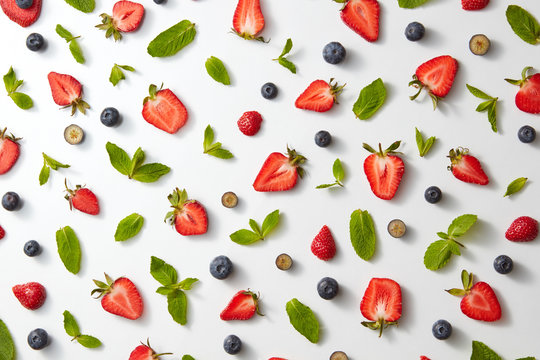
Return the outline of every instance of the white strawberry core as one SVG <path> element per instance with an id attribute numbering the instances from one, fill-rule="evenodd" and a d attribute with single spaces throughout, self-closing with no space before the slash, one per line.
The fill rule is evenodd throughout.
<path id="1" fill-rule="evenodd" d="M 387 317 L 388 316 L 386 311 L 387 307 L 387 302 L 382 300 L 384 300 L 385 299 L 381 299 L 376 305 L 375 314 L 376 312 L 376 319 L 386 319 Z"/>
<path id="2" fill-rule="evenodd" d="M 243 25 L 242 33 L 243 33 L 251 35 L 255 35 L 256 33 L 256 23 L 254 14 L 250 13 L 248 13 L 246 19 L 246 20 Z"/>

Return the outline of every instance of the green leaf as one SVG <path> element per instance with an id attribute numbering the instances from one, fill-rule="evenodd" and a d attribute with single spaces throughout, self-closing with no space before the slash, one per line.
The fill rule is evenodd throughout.
<path id="1" fill-rule="evenodd" d="M 49 166 L 54 170 L 58 170 L 58 168 L 69 168 L 70 166 L 71 165 L 61 163 L 52 158 L 46 154 L 44 153 L 42 153 L 45 163 Z"/>
<path id="2" fill-rule="evenodd" d="M 50 173 L 50 168 L 45 164 L 44 164 L 40 172 L 39 176 L 39 180 L 40 186 L 44 185 L 48 181 Z"/>
<path id="3" fill-rule="evenodd" d="M 506 16 L 507 20 L 515 34 L 523 40 L 528 43 L 534 45 L 540 42 L 540 25 L 536 19 L 528 12 L 524 9 L 516 5 L 509 5 L 506 11 Z"/>
<path id="4" fill-rule="evenodd" d="M 187 322 L 187 298 L 184 292 L 180 290 L 177 290 L 167 295 L 168 306 L 168 310 L 174 321 L 184 326 Z"/>
<path id="5" fill-rule="evenodd" d="M 424 258 L 424 264 L 427 269 L 432 270 L 437 270 L 445 266 L 451 258 L 452 253 L 451 249 L 452 245 L 456 243 L 451 240 L 437 240 L 429 245 L 425 253 Z"/>
<path id="6" fill-rule="evenodd" d="M 133 66 L 125 65 L 120 65 L 114 64 L 117 66 L 127 71 L 134 72 L 135 72 L 135 68 L 131 67 Z"/>
<path id="7" fill-rule="evenodd" d="M 133 175 L 141 166 L 145 159 L 145 154 L 143 150 L 139 147 L 134 154 L 131 160 L 130 174 Z"/>
<path id="8" fill-rule="evenodd" d="M 252 230 L 262 238 L 262 233 L 260 228 L 256 221 L 252 219 L 250 219 L 249 222 L 249 224 Z"/>
<path id="9" fill-rule="evenodd" d="M 448 235 L 453 238 L 459 237 L 463 235 L 476 223 L 477 219 L 477 215 L 466 214 L 458 217 L 453 220 L 451 224 L 448 228 Z"/>
<path id="10" fill-rule="evenodd" d="M 4 84 L 9 97 L 11 98 L 18 107 L 24 110 L 29 109 L 33 107 L 33 102 L 31 98 L 27 95 L 23 93 L 15 91 L 23 84 L 23 80 L 17 80 L 16 75 L 12 67 L 11 66 L 8 72 L 3 78 Z"/>
<path id="11" fill-rule="evenodd" d="M 69 49 L 71 53 L 74 58 L 78 63 L 83 64 L 85 63 L 85 59 L 81 49 L 77 41 L 77 40 L 74 39 L 70 41 L 69 45 Z"/>
<path id="12" fill-rule="evenodd" d="M 404 8 L 412 9 L 422 5 L 428 1 L 430 0 L 398 0 L 399 7 Z"/>
<path id="13" fill-rule="evenodd" d="M 437 232 L 437 235 L 443 239 L 447 240 L 450 239 L 448 235 L 446 233 L 442 232 Z"/>
<path id="14" fill-rule="evenodd" d="M 339 186 L 339 185 L 336 181 L 335 183 L 329 184 L 323 184 L 316 186 L 316 189 L 322 189 L 329 188 L 335 186 Z"/>
<path id="15" fill-rule="evenodd" d="M 173 292 L 177 290 L 177 289 L 174 288 L 169 286 L 160 286 L 156 291 L 156 293 L 167 296 L 168 295 Z"/>
<path id="16" fill-rule="evenodd" d="M 184 290 L 191 290 L 193 284 L 199 281 L 197 278 L 186 278 L 178 283 L 178 285 L 179 289 Z"/>
<path id="17" fill-rule="evenodd" d="M 509 196 L 521 190 L 525 184 L 527 182 L 528 178 L 522 177 L 520 177 L 511 182 L 508 186 L 505 195 L 504 193 L 504 197 Z"/>
<path id="18" fill-rule="evenodd" d="M 160 283 L 165 286 L 176 284 L 178 276 L 176 269 L 172 266 L 168 264 L 164 261 L 152 255 L 151 259 L 150 272 L 154 279 Z"/>
<path id="19" fill-rule="evenodd" d="M 294 74 L 296 74 L 296 66 L 292 62 L 285 58 L 278 58 L 278 63 L 289 70 Z"/>
<path id="20" fill-rule="evenodd" d="M 312 343 L 317 343 L 319 339 L 319 323 L 315 315 L 309 307 L 303 304 L 295 298 L 286 303 L 286 311 L 289 317 L 290 322 L 297 331 L 305 337 Z"/>
<path id="21" fill-rule="evenodd" d="M 230 238 L 232 241 L 241 245 L 249 245 L 254 243 L 262 239 L 262 237 L 258 234 L 249 230 L 245 229 L 242 229 L 235 232 L 230 235 Z"/>
<path id="22" fill-rule="evenodd" d="M 144 223 L 144 218 L 140 215 L 136 213 L 132 213 L 134 214 L 129 215 L 120 221 L 118 225 L 114 236 L 116 241 L 124 241 L 129 239 L 137 235 L 141 229 Z"/>
<path id="23" fill-rule="evenodd" d="M 9 95 L 16 105 L 20 108 L 24 110 L 25 110 L 29 109 L 33 107 L 33 102 L 29 95 L 19 92 L 14 92 L 10 94 Z"/>
<path id="24" fill-rule="evenodd" d="M 70 312 L 66 310 L 63 314 L 64 318 L 63 322 L 64 324 L 64 328 L 67 334 L 72 337 L 76 337 L 80 335 L 80 330 L 76 320 Z"/>
<path id="25" fill-rule="evenodd" d="M 166 57 L 174 55 L 194 40 L 196 33 L 195 24 L 190 22 L 189 20 L 182 20 L 177 24 L 162 32 L 148 44 L 147 52 L 153 57 Z"/>
<path id="26" fill-rule="evenodd" d="M 357 100 L 353 106 L 353 111 L 357 118 L 364 120 L 368 119 L 382 106 L 385 101 L 386 97 L 386 90 L 383 82 L 380 77 L 362 89 Z"/>
<path id="27" fill-rule="evenodd" d="M 67 3 L 76 9 L 85 13 L 90 13 L 94 10 L 95 6 L 95 1 L 93 0 L 65 0 L 66 2 Z"/>
<path id="28" fill-rule="evenodd" d="M 214 133 L 212 127 L 209 125 L 205 128 L 203 145 L 204 151 L 206 151 L 211 147 L 214 141 Z"/>
<path id="29" fill-rule="evenodd" d="M 224 65 L 222 61 L 216 57 L 212 56 L 206 60 L 205 65 L 207 71 L 210 76 L 216 81 L 221 83 L 225 85 L 230 85 L 230 79 L 227 70 Z"/>
<path id="30" fill-rule="evenodd" d="M 290 52 L 293 46 L 293 43 L 291 38 L 288 38 L 282 52 L 279 57 L 280 58 L 284 57 L 284 56 Z"/>
<path id="31" fill-rule="evenodd" d="M 191 355 L 187 355 L 187 354 L 183 356 L 182 359 L 183 360 L 195 360 Z"/>
<path id="32" fill-rule="evenodd" d="M 81 335 L 77 337 L 77 341 L 83 346 L 87 348 L 96 348 L 101 346 L 102 344 L 100 340 L 92 336 L 88 335 Z"/>
<path id="33" fill-rule="evenodd" d="M 488 121 L 490 122 L 493 133 L 498 131 L 496 123 L 497 123 L 496 114 L 496 107 L 497 101 L 493 101 L 489 108 L 488 109 Z"/>
<path id="34" fill-rule="evenodd" d="M 234 156 L 229 150 L 218 148 L 214 149 L 205 152 L 209 155 L 222 159 L 229 159 L 234 157 Z"/>
<path id="35" fill-rule="evenodd" d="M 486 345 L 481 342 L 477 341 L 473 341 L 472 344 L 472 349 L 471 360 L 502 360 L 502 358 L 496 353 Z"/>
<path id="36" fill-rule="evenodd" d="M 466 84 L 467 89 L 469 90 L 471 94 L 478 98 L 488 100 L 494 99 L 493 98 L 477 88 L 472 86 L 468 84 Z"/>
<path id="37" fill-rule="evenodd" d="M 266 216 L 262 224 L 262 237 L 264 238 L 278 225 L 280 218 L 279 210 L 275 210 Z"/>
<path id="38" fill-rule="evenodd" d="M 17 87 L 17 82 L 16 75 L 12 67 L 10 67 L 9 71 L 3 77 L 4 84 L 6 89 L 7 93 L 10 94 L 16 90 L 18 86 Z"/>
<path id="39" fill-rule="evenodd" d="M 14 343 L 11 335 L 5 323 L 0 319 L 0 360 L 15 360 L 16 353 Z"/>
<path id="40" fill-rule="evenodd" d="M 524 358 L 520 358 L 516 360 L 536 360 L 536 358 L 534 357 L 526 357 Z"/>
<path id="41" fill-rule="evenodd" d="M 142 182 L 149 183 L 157 181 L 160 177 L 170 172 L 170 168 L 168 166 L 158 163 L 149 163 L 142 166 L 136 170 L 132 176 L 132 179 Z"/>
<path id="42" fill-rule="evenodd" d="M 120 82 L 118 81 L 125 79 L 125 76 L 123 72 L 119 66 L 115 64 L 112 68 L 111 71 L 110 78 L 109 76 L 109 81 L 115 86 Z"/>
<path id="43" fill-rule="evenodd" d="M 209 124 L 205 130 L 203 144 L 203 153 L 219 158 L 224 159 L 229 159 L 234 157 L 232 153 L 228 150 L 220 148 L 222 144 L 219 142 L 213 143 L 214 139 L 214 134 L 213 130 Z"/>
<path id="44" fill-rule="evenodd" d="M 131 160 L 127 153 L 121 148 L 111 142 L 107 142 L 106 149 L 109 155 L 110 161 L 112 166 L 123 175 L 130 175 L 131 164 Z"/>
<path id="45" fill-rule="evenodd" d="M 352 212 L 350 220 L 350 238 L 354 249 L 358 256 L 365 260 L 369 260 L 373 255 L 375 251 L 376 239 L 375 231 L 373 221 L 367 210 L 363 211 L 359 209 Z"/>
<path id="46" fill-rule="evenodd" d="M 345 173 L 340 160 L 338 157 L 334 162 L 333 165 L 333 174 L 337 182 L 340 183 L 342 182 L 345 176 Z"/>
<path id="47" fill-rule="evenodd" d="M 67 42 L 71 41 L 74 37 L 69 31 L 59 24 L 57 24 L 56 29 L 56 33 L 61 37 L 67 41 L 65 42 Z"/>
<path id="48" fill-rule="evenodd" d="M 485 101 L 479 104 L 476 109 L 477 112 L 483 112 L 487 110 L 491 105 L 493 102 L 493 100 L 487 100 L 489 101 Z"/>
<path id="49" fill-rule="evenodd" d="M 416 141 L 420 156 L 423 157 L 427 154 L 436 140 L 436 137 L 433 136 L 428 138 L 425 142 L 420 131 L 416 128 L 415 127 L 416 135 Z"/>
<path id="50" fill-rule="evenodd" d="M 63 263 L 68 271 L 74 274 L 78 273 L 80 269 L 80 264 L 82 255 L 78 238 L 72 228 L 67 225 L 56 232 L 56 239 L 58 252 L 61 259 Z"/>

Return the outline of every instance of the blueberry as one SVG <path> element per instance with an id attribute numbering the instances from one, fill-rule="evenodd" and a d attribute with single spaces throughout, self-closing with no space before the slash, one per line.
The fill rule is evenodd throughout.
<path id="1" fill-rule="evenodd" d="M 421 23 L 415 22 L 411 22 L 413 23 L 408 24 L 405 30 L 405 35 L 408 40 L 413 41 L 417 41 L 421 39 L 424 36 L 425 32 L 425 28 Z"/>
<path id="2" fill-rule="evenodd" d="M 223 279 L 227 278 L 233 269 L 233 265 L 230 259 L 227 256 L 221 255 L 213 259 L 210 264 L 210 271 L 211 275 L 217 279 Z"/>
<path id="3" fill-rule="evenodd" d="M 339 286 L 336 280 L 332 278 L 328 277 L 324 277 L 318 282 L 317 287 L 318 294 L 319 294 L 321 298 L 328 300 L 333 299 L 337 294 L 339 290 Z"/>
<path id="4" fill-rule="evenodd" d="M 18 194 L 10 191 L 10 192 L 5 193 L 3 197 L 2 198 L 2 205 L 5 209 L 9 211 L 13 211 L 17 209 L 19 206 L 20 199 Z"/>
<path id="5" fill-rule="evenodd" d="M 534 128 L 530 126 L 526 125 L 520 128 L 518 132 L 518 137 L 521 142 L 525 143 L 529 143 L 535 140 L 536 134 L 536 132 Z"/>
<path id="6" fill-rule="evenodd" d="M 427 202 L 434 204 L 440 201 L 442 197 L 442 193 L 440 189 L 436 186 L 429 186 L 425 191 L 424 196 Z"/>
<path id="7" fill-rule="evenodd" d="M 163 4 L 166 0 L 153 0 L 154 2 L 155 3 L 159 5 Z"/>
<path id="8" fill-rule="evenodd" d="M 103 125 L 110 127 L 117 125 L 119 121 L 120 117 L 120 115 L 117 109 L 113 107 L 106 107 L 102 112 L 100 116 L 100 119 Z"/>
<path id="9" fill-rule="evenodd" d="M 513 269 L 513 263 L 512 259 L 508 256 L 504 255 L 499 255 L 501 256 L 496 257 L 494 261 L 493 265 L 496 271 L 501 274 L 506 274 L 510 273 Z"/>
<path id="10" fill-rule="evenodd" d="M 33 3 L 33 0 L 15 0 L 17 6 L 21 9 L 27 9 L 31 7 Z"/>
<path id="11" fill-rule="evenodd" d="M 329 132 L 325 130 L 320 130 L 322 131 L 317 132 L 315 136 L 315 143 L 320 147 L 326 147 L 331 144 L 332 138 L 332 137 Z"/>
<path id="12" fill-rule="evenodd" d="M 276 85 L 270 82 L 264 84 L 261 88 L 261 95 L 266 99 L 272 99 L 276 97 L 278 93 L 278 89 Z"/>
<path id="13" fill-rule="evenodd" d="M 39 255 L 41 251 L 41 247 L 39 243 L 38 242 L 34 240 L 29 240 L 31 241 L 26 242 L 24 246 L 24 252 L 27 256 L 32 257 Z"/>
<path id="14" fill-rule="evenodd" d="M 27 340 L 30 347 L 35 350 L 39 350 L 42 349 L 48 345 L 48 334 L 44 329 L 38 328 L 29 333 Z"/>
<path id="15" fill-rule="evenodd" d="M 331 64 L 337 64 L 343 61 L 346 55 L 346 49 L 338 42 L 329 42 L 323 49 L 323 57 L 325 61 Z"/>
<path id="16" fill-rule="evenodd" d="M 433 324 L 432 328 L 432 332 L 435 337 L 436 338 L 440 340 L 444 340 L 449 338 L 451 336 L 452 332 L 452 327 L 450 323 L 448 321 L 444 320 L 438 320 Z"/>
<path id="17" fill-rule="evenodd" d="M 229 354 L 234 355 L 240 352 L 242 347 L 242 342 L 238 336 L 234 335 L 228 335 L 225 339 L 223 345 L 225 351 Z"/>
<path id="18" fill-rule="evenodd" d="M 32 51 L 36 51 L 40 50 L 43 46 L 44 44 L 44 40 L 43 36 L 38 33 L 32 33 L 27 37 L 26 41 L 26 45 L 28 49 Z"/>

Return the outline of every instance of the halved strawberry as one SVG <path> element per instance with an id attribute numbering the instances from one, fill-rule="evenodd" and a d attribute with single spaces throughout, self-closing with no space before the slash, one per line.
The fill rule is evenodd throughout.
<path id="1" fill-rule="evenodd" d="M 400 145 L 401 141 L 396 141 L 383 151 L 379 142 L 379 151 L 374 150 L 372 147 L 365 143 L 363 144 L 363 148 L 373 153 L 367 157 L 364 162 L 364 170 L 373 193 L 378 197 L 385 200 L 389 200 L 393 198 L 398 188 L 405 169 L 403 160 L 397 156 L 388 154 L 397 154 L 396 150 Z"/>
<path id="2" fill-rule="evenodd" d="M 140 293 L 132 281 L 127 278 L 123 277 L 114 280 L 105 273 L 106 283 L 97 280 L 93 280 L 98 287 L 91 292 L 91 295 L 98 294 L 96 299 L 102 297 L 101 304 L 104 310 L 110 313 L 129 319 L 134 320 L 140 317 L 143 311 L 143 302 Z"/>
<path id="3" fill-rule="evenodd" d="M 143 104 L 142 117 L 149 123 L 162 130 L 172 134 L 176 133 L 186 123 L 188 116 L 187 110 L 183 104 L 170 89 L 162 89 L 162 87 L 158 90 L 156 85 L 151 84 L 149 88 L 149 95 L 144 99 Z"/>
<path id="4" fill-rule="evenodd" d="M 516 106 L 522 111 L 534 114 L 540 113 L 540 73 L 536 73 L 527 77 L 527 71 L 533 67 L 525 67 L 522 72 L 522 79 L 520 80 L 504 79 L 509 83 L 520 86 L 520 88 L 516 95 L 515 100 Z"/>
<path id="5" fill-rule="evenodd" d="M 165 219 L 166 223 L 168 220 L 170 224 L 175 226 L 176 231 L 182 235 L 186 236 L 191 235 L 199 235 L 207 232 L 207 214 L 204 206 L 195 200 L 189 200 L 185 188 L 181 192 L 177 187 L 168 197 L 172 207 L 174 210 L 167 213 Z"/>
<path id="6" fill-rule="evenodd" d="M 451 160 L 451 165 L 447 167 L 457 179 L 469 183 L 473 183 L 481 185 L 486 185 L 489 183 L 489 179 L 483 170 L 478 159 L 471 155 L 468 156 L 469 150 L 461 147 L 455 149 L 451 149 L 448 156 Z"/>
<path id="7" fill-rule="evenodd" d="M 65 181 L 66 190 L 68 193 L 64 198 L 68 201 L 70 205 L 70 209 L 75 208 L 80 211 L 87 214 L 94 215 L 99 214 L 100 210 L 98 200 L 95 194 L 90 190 L 79 185 L 76 186 L 75 190 L 69 189 L 67 185 L 67 178 Z"/>
<path id="8" fill-rule="evenodd" d="M 382 335 L 383 329 L 391 325 L 395 325 L 401 316 L 402 308 L 402 300 L 401 289 L 398 283 L 393 280 L 386 278 L 372 278 L 365 292 L 360 305 L 362 315 L 372 321 L 366 322 L 362 322 L 362 325 L 374 330 L 379 330 L 379 337 Z"/>
<path id="9" fill-rule="evenodd" d="M 262 192 L 283 191 L 292 189 L 296 184 L 298 176 L 303 177 L 304 171 L 301 166 L 307 159 L 303 156 L 297 153 L 294 149 L 287 148 L 288 157 L 278 152 L 271 153 L 264 162 L 253 184 L 254 190 Z"/>
<path id="10" fill-rule="evenodd" d="M 65 108 L 71 107 L 72 111 L 71 115 L 74 115 L 77 110 L 85 114 L 87 109 L 91 108 L 86 102 L 82 100 L 82 86 L 79 81 L 70 75 L 53 72 L 48 73 L 48 78 L 54 102 L 58 105 L 62 106 Z"/>
<path id="11" fill-rule="evenodd" d="M 117 1 L 113 7 L 112 16 L 104 13 L 100 15 L 103 23 L 95 26 L 98 28 L 106 31 L 105 37 L 108 38 L 112 35 L 115 41 L 120 40 L 122 37 L 121 32 L 132 32 L 138 28 L 144 14 L 144 6 L 138 3 L 122 0 L 124 1 Z"/>
<path id="12" fill-rule="evenodd" d="M 264 315 L 259 311 L 258 302 L 259 298 L 258 295 L 248 290 L 241 290 L 236 293 L 225 308 L 220 315 L 221 320 L 247 320 L 253 317 L 256 313 L 259 315 Z"/>
<path id="13" fill-rule="evenodd" d="M 448 55 L 444 55 L 432 59 L 419 66 L 413 76 L 413 80 L 409 82 L 409 86 L 415 87 L 419 89 L 417 93 L 409 98 L 414 101 L 421 92 L 424 87 L 428 89 L 429 94 L 433 102 L 434 109 L 435 109 L 440 99 L 445 97 L 449 92 L 453 84 L 456 73 L 458 69 L 458 64 L 457 60 Z"/>
<path id="14" fill-rule="evenodd" d="M 17 142 L 21 138 L 17 138 L 12 134 L 6 135 L 7 128 L 4 128 L 0 133 L 0 175 L 7 173 L 13 166 L 16 162 L 20 154 L 20 148 Z"/>
<path id="15" fill-rule="evenodd" d="M 379 22 L 380 8 L 377 0 L 348 0 L 341 10 L 341 18 L 346 25 L 365 39 L 370 42 L 374 42 L 378 39 L 379 31 Z"/>
<path id="16" fill-rule="evenodd" d="M 304 109 L 319 112 L 325 112 L 331 109 L 334 103 L 338 103 L 337 96 L 342 92 L 345 85 L 340 86 L 336 83 L 332 84 L 334 78 L 331 78 L 328 84 L 325 80 L 314 80 L 303 93 L 299 96 L 295 102 L 295 106 L 300 109 Z"/>
<path id="17" fill-rule="evenodd" d="M 260 6 L 260 0 L 239 0 L 233 18 L 233 31 L 241 37 L 247 40 L 255 40 L 264 41 L 263 37 L 257 36 L 264 28 L 265 22 Z"/>
<path id="18" fill-rule="evenodd" d="M 142 343 L 133 350 L 130 355 L 129 360 L 159 360 L 159 357 L 163 355 L 172 355 L 172 353 L 161 353 L 157 354 L 151 347 L 149 343 L 149 340 L 147 338 L 147 344 Z"/>
<path id="19" fill-rule="evenodd" d="M 39 17 L 42 5 L 42 0 L 34 0 L 31 6 L 26 9 L 22 9 L 18 7 L 15 0 L 0 0 L 0 6 L 9 19 L 13 21 L 23 27 L 27 27 L 34 23 Z"/>

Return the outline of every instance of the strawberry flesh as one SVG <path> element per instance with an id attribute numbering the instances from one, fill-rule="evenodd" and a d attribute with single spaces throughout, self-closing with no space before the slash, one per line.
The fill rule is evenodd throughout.
<path id="1" fill-rule="evenodd" d="M 113 22 L 115 27 L 118 31 L 125 32 L 131 32 L 137 29 L 141 22 L 142 18 L 144 14 L 144 8 L 141 4 L 129 1 L 120 1 L 114 4 L 112 15 Z"/>
<path id="2" fill-rule="evenodd" d="M 35 310 L 41 307 L 44 303 L 46 299 L 46 291 L 44 287 L 40 284 L 36 282 L 31 282 L 26 284 L 18 285 L 13 286 L 12 290 L 15 296 L 24 307 L 30 310 Z"/>
<path id="3" fill-rule="evenodd" d="M 486 185 L 489 183 L 489 179 L 483 170 L 479 160 L 473 156 L 469 155 L 467 149 L 459 148 L 450 150 L 450 155 L 448 156 L 451 160 L 451 165 L 449 168 L 455 177 L 463 182 L 479 184 L 480 185 Z"/>
<path id="4" fill-rule="evenodd" d="M 164 89 L 156 92 L 154 96 L 146 97 L 142 112 L 143 117 L 147 122 L 168 133 L 173 134 L 177 132 L 186 123 L 188 116 L 187 110 L 183 104 L 170 89 Z"/>
<path id="5" fill-rule="evenodd" d="M 142 299 L 135 285 L 127 278 L 122 277 L 117 279 L 106 293 L 101 300 L 101 304 L 104 310 L 110 313 L 129 319 L 134 320 L 140 317 L 143 311 L 143 304 Z"/>
<path id="6" fill-rule="evenodd" d="M 177 212 L 175 216 L 175 228 L 177 232 L 184 236 L 195 235 L 200 235 L 206 233 L 208 224 L 206 211 L 202 204 L 196 201 L 192 201 L 183 205 L 182 209 Z"/>
<path id="7" fill-rule="evenodd" d="M 341 11 L 341 18 L 346 25 L 365 39 L 370 42 L 374 42 L 378 39 L 379 31 L 379 23 L 380 7 L 377 0 L 349 0 Z"/>
<path id="8" fill-rule="evenodd" d="M 130 355 L 129 360 L 152 360 L 156 359 L 152 356 L 155 354 L 153 350 L 148 346 L 144 345 L 139 345 L 132 351 Z"/>
<path id="9" fill-rule="evenodd" d="M 7 129 L 2 130 L 4 131 L 0 131 L 0 175 L 7 173 L 11 169 L 18 159 L 20 154 L 20 149 L 19 145 L 16 141 L 17 139 L 12 136 L 6 136 L 5 133 Z"/>
<path id="10" fill-rule="evenodd" d="M 536 73 L 530 77 L 522 83 L 520 89 L 516 95 L 515 100 L 516 106 L 522 111 L 529 113 L 536 114 L 540 113 L 540 73 Z"/>
<path id="11" fill-rule="evenodd" d="M 258 299 L 257 295 L 250 291 L 241 290 L 235 294 L 231 300 L 225 308 L 220 315 L 221 320 L 247 320 L 253 317 L 255 313 L 258 313 Z"/>
<path id="12" fill-rule="evenodd" d="M 15 0 L 0 0 L 0 6 L 9 19 L 13 21 L 23 27 L 27 27 L 33 24 L 39 17 L 41 10 L 42 4 L 42 0 L 34 0 L 31 6 L 26 9 L 22 9 L 18 7 Z"/>
<path id="13" fill-rule="evenodd" d="M 323 80 L 314 80 L 303 93 L 299 96 L 295 102 L 296 108 L 320 112 L 325 112 L 331 109 L 336 101 L 337 103 L 337 97 L 344 87 L 336 84 L 332 84 L 332 78 L 330 84 Z"/>
<path id="14" fill-rule="evenodd" d="M 383 151 L 379 143 L 379 151 L 377 152 L 368 145 L 364 143 L 364 148 L 373 153 L 367 157 L 364 162 L 364 170 L 372 191 L 377 197 L 386 200 L 392 199 L 397 191 L 404 173 L 405 166 L 403 161 L 400 157 L 390 154 L 394 152 L 390 148 L 397 148 L 401 142 L 396 142 L 388 149 Z"/>
<path id="15" fill-rule="evenodd" d="M 263 192 L 284 191 L 292 189 L 296 184 L 298 176 L 303 174 L 302 169 L 300 165 L 307 160 L 303 156 L 299 155 L 293 150 L 288 149 L 289 156 L 288 157 L 280 153 L 276 152 L 270 154 L 265 161 L 258 174 L 253 184 L 253 186 L 256 191 Z"/>
<path id="16" fill-rule="evenodd" d="M 48 79 L 50 86 L 52 94 L 53 99 L 56 104 L 62 106 L 66 106 L 70 105 L 80 99 L 82 92 L 82 84 L 73 77 L 69 75 L 65 74 L 61 74 L 54 72 L 50 72 L 48 75 Z"/>
<path id="17" fill-rule="evenodd" d="M 334 239 L 328 227 L 324 225 L 319 232 L 312 241 L 311 248 L 312 253 L 320 259 L 326 261 L 332 259 L 335 255 L 336 251 L 336 247 Z"/>
<path id="18" fill-rule="evenodd" d="M 401 317 L 402 307 L 402 298 L 401 289 L 398 283 L 393 280 L 386 278 L 372 278 L 365 292 L 360 305 L 360 309 L 363 316 L 372 321 L 370 322 L 362 322 L 363 325 L 372 329 L 379 329 L 381 335 L 384 328 L 388 325 L 396 324 Z"/>
<path id="19" fill-rule="evenodd" d="M 248 40 L 256 39 L 257 40 L 264 40 L 257 36 L 263 29 L 265 25 L 265 21 L 260 6 L 260 0 L 239 0 L 233 18 L 233 30 L 241 37 Z"/>
<path id="20" fill-rule="evenodd" d="M 478 282 L 470 289 L 468 294 L 462 299 L 460 306 L 462 313 L 473 319 L 491 322 L 501 319 L 501 309 L 497 298 L 491 287 L 486 282 Z"/>
<path id="21" fill-rule="evenodd" d="M 73 207 L 80 211 L 91 215 L 95 215 L 99 214 L 100 210 L 99 204 L 97 198 L 94 193 L 90 190 L 86 188 L 81 188 L 75 191 L 74 195 L 70 199 Z"/>
<path id="22" fill-rule="evenodd" d="M 458 64 L 456 60 L 450 56 L 444 55 L 432 59 L 424 63 L 418 67 L 415 73 L 416 77 L 423 85 L 429 89 L 430 93 L 440 98 L 445 97 L 449 92 L 453 84 L 456 73 L 458 68 Z"/>

